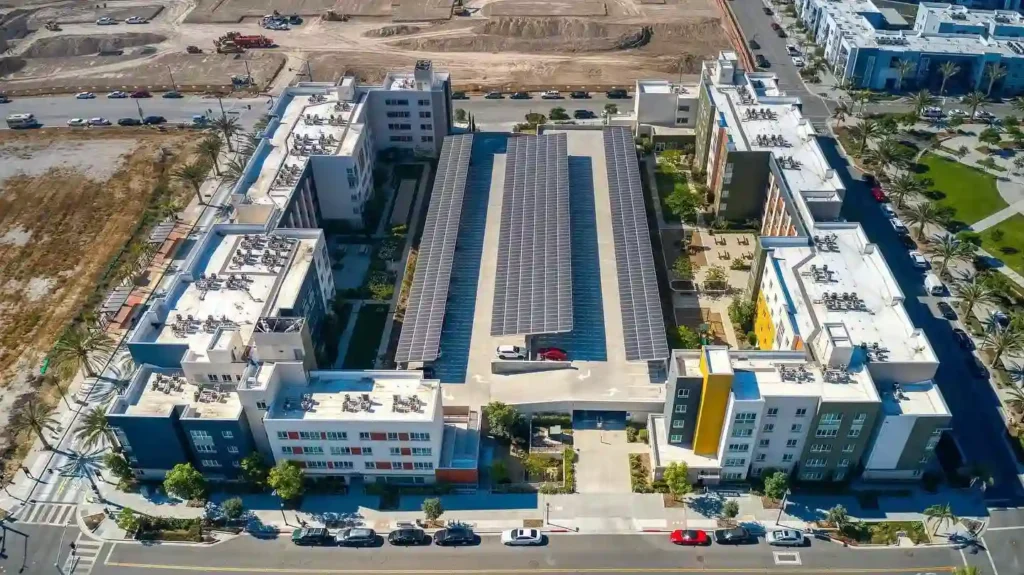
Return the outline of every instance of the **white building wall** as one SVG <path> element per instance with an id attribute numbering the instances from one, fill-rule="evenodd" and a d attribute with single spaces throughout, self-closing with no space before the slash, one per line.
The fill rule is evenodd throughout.
<path id="1" fill-rule="evenodd" d="M 866 469 L 894 469 L 897 465 L 909 437 L 917 420 L 917 416 L 907 415 L 889 415 L 884 418 L 880 426 L 871 451 L 866 464 Z"/>
<path id="2" fill-rule="evenodd" d="M 313 156 L 311 162 L 322 218 L 329 220 L 361 220 L 362 206 L 366 198 L 361 174 L 350 186 L 349 173 L 359 173 L 355 158 L 351 156 Z"/>
<path id="3" fill-rule="evenodd" d="M 377 149 L 399 148 L 434 157 L 438 136 L 443 138 L 447 120 L 436 111 L 433 103 L 435 98 L 444 98 L 443 92 L 434 92 L 410 90 L 377 90 L 368 93 L 369 123 L 372 127 Z M 429 117 L 422 116 L 429 113 Z"/>
<path id="4" fill-rule="evenodd" d="M 329 311 L 332 307 L 335 294 L 335 284 L 327 248 L 325 236 L 321 234 L 318 239 L 317 244 L 314 250 L 314 260 L 316 271 L 318 277 L 324 304 Z"/>
<path id="5" fill-rule="evenodd" d="M 759 426 L 758 436 L 752 461 L 751 475 L 757 476 L 765 469 L 791 470 L 793 465 L 800 460 L 809 429 L 812 427 L 817 411 L 818 397 L 808 396 L 767 396 L 764 403 L 764 415 Z M 769 441 L 767 447 L 761 446 L 763 440 Z M 802 416 L 797 415 L 799 409 L 805 410 Z M 773 409 L 778 411 L 771 415 Z M 798 430 L 794 430 L 794 426 L 798 426 Z"/>
<path id="6" fill-rule="evenodd" d="M 753 400 L 737 400 L 734 393 L 730 398 L 719 446 L 718 456 L 721 466 L 721 480 L 726 481 L 742 480 L 747 477 L 758 437 L 760 426 L 763 420 L 763 413 L 764 401 L 760 398 Z M 754 414 L 753 423 L 737 419 L 743 414 Z M 731 448 L 740 447 L 738 451 Z"/>

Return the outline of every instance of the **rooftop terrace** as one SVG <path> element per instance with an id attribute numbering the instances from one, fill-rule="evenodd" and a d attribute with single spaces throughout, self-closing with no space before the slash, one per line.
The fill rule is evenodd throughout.
<path id="1" fill-rule="evenodd" d="M 200 387 L 191 383 L 179 372 L 154 369 L 147 366 L 140 370 L 124 395 L 117 398 L 112 404 L 108 413 L 118 415 L 149 417 L 168 417 L 177 406 L 186 406 L 181 418 L 202 419 L 237 419 L 241 411 L 241 404 L 230 383 L 221 388 L 212 386 Z"/>

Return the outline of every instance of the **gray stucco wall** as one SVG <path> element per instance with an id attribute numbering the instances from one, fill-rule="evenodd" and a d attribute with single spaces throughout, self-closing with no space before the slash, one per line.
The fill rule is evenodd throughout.
<path id="1" fill-rule="evenodd" d="M 927 450 L 926 447 L 934 431 L 949 428 L 952 419 L 948 417 L 919 417 L 913 427 L 898 461 L 897 470 L 909 470 L 924 469 L 927 463 L 921 463 L 921 458 L 927 454 L 930 460 L 934 453 L 934 445 L 932 450 Z M 934 440 L 938 442 L 938 434 Z"/>
<path id="2" fill-rule="evenodd" d="M 722 190 L 716 197 L 715 207 L 719 216 L 732 221 L 741 221 L 754 218 L 759 219 L 763 216 L 764 206 L 767 196 L 770 152 L 729 152 L 723 170 L 723 175 L 729 163 L 733 165 L 732 180 L 727 184 L 723 181 Z"/>
<path id="3" fill-rule="evenodd" d="M 857 473 L 860 462 L 870 443 L 880 410 L 881 404 L 877 402 L 823 402 L 819 407 L 818 412 L 808 433 L 803 452 L 797 467 L 797 479 L 808 480 L 803 474 L 811 472 L 821 472 L 823 482 L 832 479 L 837 471 L 845 471 L 844 481 Z M 841 414 L 842 418 L 837 428 L 836 437 L 818 437 L 817 432 L 822 426 L 822 417 L 830 413 Z M 854 421 L 858 414 L 865 414 L 863 424 L 856 424 L 862 429 L 857 437 L 850 437 L 850 430 L 855 426 Z M 824 467 L 807 467 L 807 461 L 811 459 L 824 459 L 826 463 Z M 826 452 L 815 452 L 815 446 L 827 446 L 831 449 Z M 838 464 L 845 459 L 849 460 L 849 466 L 842 468 Z M 852 451 L 844 452 L 844 448 L 853 445 Z"/>
<path id="4" fill-rule="evenodd" d="M 666 424 L 667 442 L 683 446 L 692 444 L 702 392 L 702 378 L 680 377 L 669 380 L 666 385 L 666 394 L 664 415 Z M 686 406 L 685 413 L 676 413 L 676 406 L 682 406 Z M 672 435 L 682 435 L 681 441 L 671 442 Z M 682 428 L 673 427 L 673 421 L 683 421 Z M 688 390 L 687 397 L 680 397 L 680 390 Z"/>

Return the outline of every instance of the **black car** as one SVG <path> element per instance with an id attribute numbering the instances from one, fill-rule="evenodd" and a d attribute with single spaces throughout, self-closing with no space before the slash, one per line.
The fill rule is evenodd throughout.
<path id="1" fill-rule="evenodd" d="M 400 528 L 389 533 L 388 538 L 388 542 L 393 545 L 421 545 L 425 544 L 429 545 L 431 540 L 422 529 L 414 528 Z"/>
<path id="2" fill-rule="evenodd" d="M 435 532 L 433 536 L 433 542 L 437 545 L 443 546 L 464 545 L 469 545 L 475 543 L 476 539 L 475 535 L 470 529 L 459 527 L 448 527 L 450 528 L 441 529 Z"/>
<path id="3" fill-rule="evenodd" d="M 485 95 L 485 99 L 503 99 L 504 97 L 503 93 L 501 92 L 491 91 L 493 92 L 489 92 Z"/>
<path id="4" fill-rule="evenodd" d="M 161 116 L 146 116 L 143 121 L 144 124 L 149 125 L 154 125 L 161 124 L 166 122 L 165 118 Z"/>
<path id="5" fill-rule="evenodd" d="M 967 359 L 966 363 L 968 369 L 972 375 L 980 379 L 988 380 L 990 376 L 989 370 L 979 358 L 973 354 L 970 354 Z"/>
<path id="6" fill-rule="evenodd" d="M 576 119 L 586 119 L 593 118 L 597 117 L 593 111 L 584 109 L 578 109 L 573 111 L 573 117 Z"/>
<path id="7" fill-rule="evenodd" d="M 163 94 L 161 98 L 170 99 L 179 99 L 184 97 L 180 92 L 174 91 L 168 91 Z"/>
<path id="8" fill-rule="evenodd" d="M 606 96 L 610 99 L 624 99 L 628 98 L 628 92 L 624 89 L 613 89 L 606 92 Z"/>
<path id="9" fill-rule="evenodd" d="M 970 351 L 975 349 L 975 345 L 972 339 L 963 329 L 955 328 L 953 330 L 954 338 L 962 349 L 968 350 Z"/>
<path id="10" fill-rule="evenodd" d="M 338 546 L 357 547 L 365 547 L 374 545 L 377 540 L 377 536 L 374 530 L 366 528 L 350 528 L 339 531 L 336 537 Z"/>
<path id="11" fill-rule="evenodd" d="M 301 529 L 295 529 L 292 533 L 292 542 L 297 545 L 301 545 L 305 546 L 312 545 L 335 545 L 335 540 L 326 528 L 303 528 Z"/>
<path id="12" fill-rule="evenodd" d="M 583 91 L 571 91 L 570 94 L 570 98 L 577 99 L 588 99 L 591 97 L 589 92 Z"/>
<path id="13" fill-rule="evenodd" d="M 468 95 L 465 92 L 459 91 L 452 93 L 451 99 L 456 100 L 465 100 L 469 99 Z"/>
<path id="14" fill-rule="evenodd" d="M 752 39 L 748 41 L 749 48 L 755 50 L 761 49 L 759 43 Z"/>
<path id="15" fill-rule="evenodd" d="M 512 99 L 530 99 L 533 97 L 527 92 L 520 91 L 514 93 L 509 97 Z"/>
<path id="16" fill-rule="evenodd" d="M 137 126 L 143 124 L 140 120 L 133 118 L 122 118 L 117 121 L 117 125 L 124 126 Z"/>
<path id="17" fill-rule="evenodd" d="M 780 28 L 776 30 L 776 32 L 777 36 L 781 38 L 786 38 L 787 34 L 784 29 Z"/>
<path id="18" fill-rule="evenodd" d="M 956 320 L 958 316 L 955 311 L 949 303 L 945 301 L 940 301 L 936 304 L 943 318 L 950 320 Z"/>
<path id="19" fill-rule="evenodd" d="M 918 249 L 917 245 L 910 235 L 898 235 L 899 239 L 906 248 L 914 250 Z"/>
<path id="20" fill-rule="evenodd" d="M 714 531 L 714 539 L 716 544 L 740 544 L 752 542 L 756 540 L 749 531 L 741 527 L 737 527 L 729 529 L 718 529 Z"/>
<path id="21" fill-rule="evenodd" d="M 770 64 L 766 57 L 761 54 L 756 54 L 755 59 L 756 65 L 761 68 L 769 68 Z"/>

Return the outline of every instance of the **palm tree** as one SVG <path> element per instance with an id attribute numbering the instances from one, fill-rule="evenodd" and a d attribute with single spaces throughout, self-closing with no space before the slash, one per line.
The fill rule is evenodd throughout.
<path id="1" fill-rule="evenodd" d="M 858 105 L 858 115 L 863 115 L 864 107 L 874 99 L 873 93 L 868 90 L 862 90 L 851 93 L 851 100 Z"/>
<path id="2" fill-rule="evenodd" d="M 223 149 L 223 141 L 218 135 L 210 135 L 202 140 L 198 145 L 198 151 L 209 159 L 210 163 L 213 167 L 217 176 L 220 176 L 220 171 L 218 161 L 220 155 Z"/>
<path id="3" fill-rule="evenodd" d="M 76 438 L 81 441 L 84 449 L 88 451 L 103 440 L 112 445 L 115 443 L 115 436 L 113 431 L 109 424 L 104 407 L 97 406 L 86 413 L 83 419 L 81 427 L 76 431 Z"/>
<path id="4" fill-rule="evenodd" d="M 51 366 L 60 374 L 71 379 L 80 368 L 85 370 L 87 377 L 96 377 L 93 367 L 98 361 L 96 355 L 110 355 L 116 350 L 116 343 L 101 330 L 89 328 L 83 325 L 77 325 L 67 330 L 55 344 L 50 355 Z"/>
<path id="5" fill-rule="evenodd" d="M 985 68 L 985 74 L 988 78 L 988 84 L 985 96 L 986 98 L 990 97 L 992 91 L 995 83 L 1007 75 L 1007 69 L 1003 64 L 991 63 Z"/>
<path id="6" fill-rule="evenodd" d="M 914 69 L 915 65 L 914 61 L 901 59 L 897 61 L 895 66 L 898 76 L 896 86 L 896 92 L 900 92 L 902 89 L 902 84 L 905 76 Z"/>
<path id="7" fill-rule="evenodd" d="M 247 158 L 253 155 L 261 140 L 260 132 L 246 132 L 241 135 L 240 140 L 239 153 Z"/>
<path id="8" fill-rule="evenodd" d="M 880 167 L 881 171 L 884 172 L 893 167 L 899 169 L 905 166 L 908 160 L 904 151 L 905 149 L 893 139 L 887 137 L 879 142 L 874 149 L 868 150 L 865 156 L 865 160 Z"/>
<path id="9" fill-rule="evenodd" d="M 172 218 L 177 219 L 177 216 L 181 209 L 180 203 L 176 200 L 172 198 L 166 198 L 158 204 L 155 209 L 158 215 L 161 219 Z"/>
<path id="10" fill-rule="evenodd" d="M 890 181 L 886 193 L 891 197 L 895 199 L 897 207 L 902 209 L 907 198 L 922 193 L 924 189 L 924 185 L 920 181 L 908 173 L 900 173 Z"/>
<path id="11" fill-rule="evenodd" d="M 939 97 L 944 98 L 946 85 L 949 79 L 959 73 L 961 69 L 952 61 L 947 61 L 939 66 L 939 71 L 942 76 L 942 81 L 941 83 Z"/>
<path id="12" fill-rule="evenodd" d="M 930 106 L 934 103 L 935 99 L 928 90 L 924 89 L 911 95 L 911 100 L 914 108 L 915 116 L 920 117 L 926 108 Z"/>
<path id="13" fill-rule="evenodd" d="M 40 403 L 34 397 L 16 411 L 13 417 L 13 422 L 17 428 L 29 427 L 34 431 L 47 450 L 53 449 L 43 434 L 43 430 L 51 430 L 58 425 L 57 419 L 50 415 L 50 408 Z"/>
<path id="14" fill-rule="evenodd" d="M 238 157 L 229 159 L 225 166 L 225 168 L 221 175 L 223 182 L 233 185 L 239 181 L 244 173 L 246 168 L 247 162 L 245 158 L 236 158 Z"/>
<path id="15" fill-rule="evenodd" d="M 980 92 L 974 91 L 965 96 L 962 102 L 970 107 L 970 118 L 973 119 L 979 107 L 983 106 L 986 100 L 986 96 Z"/>
<path id="16" fill-rule="evenodd" d="M 1004 401 L 1009 408 L 1019 413 L 1024 413 L 1024 391 L 1019 387 L 1010 385 L 1006 393 L 1007 397 Z"/>
<path id="17" fill-rule="evenodd" d="M 1012 108 L 1016 111 L 1020 112 L 1024 112 L 1024 97 L 1017 97 L 1011 102 Z"/>
<path id="18" fill-rule="evenodd" d="M 916 236 L 918 240 L 924 239 L 924 231 L 926 226 L 932 224 L 936 224 L 940 222 L 939 210 L 933 202 L 922 202 L 909 208 L 905 215 L 908 222 L 918 225 Z"/>
<path id="19" fill-rule="evenodd" d="M 1013 353 L 1020 352 L 1024 347 L 1024 332 L 1011 328 L 997 329 L 986 334 L 983 344 L 984 348 L 992 352 L 992 363 L 994 367 L 999 363 L 1004 353 Z"/>
<path id="20" fill-rule="evenodd" d="M 867 119 L 849 128 L 849 134 L 857 144 L 856 156 L 863 155 L 869 141 L 879 135 L 881 130 L 878 124 L 875 120 Z"/>
<path id="21" fill-rule="evenodd" d="M 951 234 L 945 234 L 938 241 L 929 243 L 927 250 L 934 258 L 939 261 L 939 275 L 943 277 L 946 273 L 950 264 L 959 261 L 965 261 L 973 255 L 974 246 L 968 242 L 963 242 L 958 240 Z"/>
<path id="22" fill-rule="evenodd" d="M 847 106 L 844 102 L 840 101 L 832 112 L 831 117 L 837 121 L 837 123 L 841 124 L 845 123 L 849 110 Z"/>
<path id="23" fill-rule="evenodd" d="M 205 161 L 197 160 L 176 168 L 172 173 L 172 176 L 181 183 L 186 184 L 192 188 L 198 200 L 199 205 L 206 205 L 200 190 L 202 183 L 206 180 L 209 169 L 209 165 Z"/>
<path id="24" fill-rule="evenodd" d="M 70 390 L 71 380 L 58 377 L 53 377 L 50 381 L 60 394 L 62 399 L 67 407 L 71 410 L 71 406 L 66 397 Z"/>
<path id="25" fill-rule="evenodd" d="M 977 276 L 972 276 L 969 281 L 963 281 L 957 286 L 957 290 L 961 303 L 963 315 L 969 318 L 975 306 L 980 303 L 990 303 L 994 301 L 996 297 L 995 292 L 988 286 L 979 280 Z"/>
<path id="26" fill-rule="evenodd" d="M 936 527 L 933 535 L 937 534 L 939 527 L 948 522 L 951 526 L 957 523 L 959 519 L 953 512 L 949 503 L 944 504 L 936 504 L 928 507 L 922 512 L 926 517 L 936 522 Z"/>
<path id="27" fill-rule="evenodd" d="M 229 152 L 233 150 L 231 143 L 231 138 L 235 135 L 242 131 L 237 118 L 230 118 L 223 114 L 221 117 L 214 120 L 212 126 L 223 133 Z"/>

